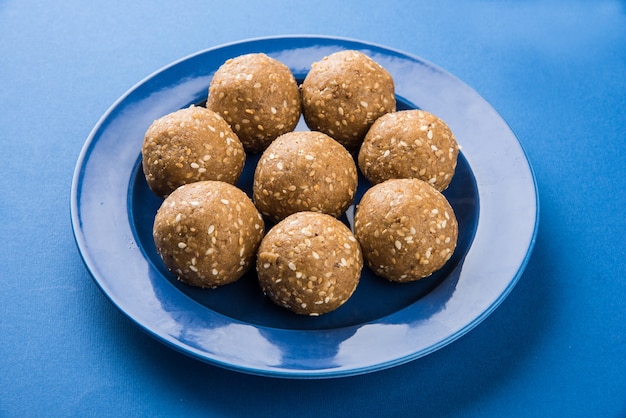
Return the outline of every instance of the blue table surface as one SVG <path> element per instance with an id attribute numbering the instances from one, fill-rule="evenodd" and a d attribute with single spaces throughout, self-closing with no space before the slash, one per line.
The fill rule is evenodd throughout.
<path id="1" fill-rule="evenodd" d="M 626 1 L 416 1 L 305 2 L 185 1 L 169 2 L 0 0 L 0 416 L 485 416 L 626 417 L 626 221 Z M 92 127 L 115 100 L 141 79 L 173 61 L 203 49 L 248 38 L 291 34 L 312 34 L 346 37 L 380 44 L 425 58 L 457 76 L 489 101 L 515 131 L 535 170 L 541 205 L 540 223 L 535 249 L 523 276 L 505 301 L 487 319 L 462 338 L 425 357 L 397 367 L 365 375 L 327 380 L 287 380 L 240 374 L 194 360 L 159 343 L 137 328 L 104 297 L 85 269 L 73 237 L 69 214 L 70 188 L 76 159 Z"/>

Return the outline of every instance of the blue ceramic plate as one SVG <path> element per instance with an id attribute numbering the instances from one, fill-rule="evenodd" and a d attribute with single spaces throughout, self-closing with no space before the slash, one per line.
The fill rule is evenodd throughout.
<path id="1" fill-rule="evenodd" d="M 74 234 L 86 266 L 102 291 L 127 317 L 158 340 L 193 357 L 229 369 L 266 376 L 298 378 L 338 377 L 371 372 L 404 363 L 432 352 L 461 337 L 491 313 L 513 288 L 527 263 L 536 236 L 538 217 L 538 198 L 532 169 L 518 140 L 496 111 L 471 88 L 441 69 L 417 57 L 379 46 L 346 39 L 298 36 L 257 39 L 209 49 L 175 62 L 140 82 L 116 102 L 98 122 L 82 150 L 73 179 L 71 205 Z M 394 77 L 399 109 L 421 108 L 436 114 L 449 124 L 462 148 L 455 177 L 445 193 L 457 215 L 460 230 L 457 250 L 442 271 L 412 284 L 390 284 L 364 269 L 360 283 L 353 297 L 336 311 L 316 318 L 302 317 L 273 305 L 260 291 L 253 271 L 234 284 L 213 290 L 201 290 L 179 283 L 167 272 L 157 254 L 152 239 L 152 222 L 161 201 L 149 191 L 141 172 L 140 153 L 144 133 L 153 120 L 178 109 L 205 101 L 212 74 L 226 59 L 250 52 L 263 52 L 289 66 L 298 80 L 302 82 L 313 62 L 342 49 L 359 49 L 385 67 Z M 250 193 L 255 157 L 249 157 L 239 186 Z M 361 177 L 356 203 L 369 186 Z M 351 224 L 354 206 L 342 220 Z M 302 122 L 297 129 L 307 129 Z"/>

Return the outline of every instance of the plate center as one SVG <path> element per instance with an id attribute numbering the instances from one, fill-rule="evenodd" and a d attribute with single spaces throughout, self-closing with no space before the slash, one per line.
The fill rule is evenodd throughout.
<path id="1" fill-rule="evenodd" d="M 307 330 L 340 328 L 361 324 L 382 318 L 409 306 L 427 294 L 455 272 L 469 250 L 476 228 L 478 217 L 478 192 L 475 178 L 465 157 L 460 152 L 455 175 L 450 185 L 444 192 L 454 211 L 459 225 L 459 236 L 456 250 L 452 257 L 443 268 L 429 277 L 412 283 L 391 283 L 373 274 L 368 268 L 364 267 L 359 285 L 350 299 L 339 309 L 319 317 L 299 316 L 275 305 L 261 292 L 254 268 L 236 282 L 216 289 L 199 289 L 180 282 L 166 269 L 156 250 L 152 235 L 153 221 L 161 202 L 148 187 L 142 171 L 140 158 L 136 163 L 129 189 L 129 211 L 136 242 L 162 276 L 162 280 L 168 281 L 180 291 L 206 308 L 239 321 L 274 328 Z M 249 155 L 238 185 L 251 197 L 254 170 L 260 155 Z M 346 213 L 351 214 L 365 192 L 372 185 L 361 174 L 354 203 Z M 398 97 L 397 110 L 415 109 L 413 105 Z M 351 227 L 352 217 L 344 215 L 341 220 Z M 302 123 L 295 129 L 304 129 Z"/>

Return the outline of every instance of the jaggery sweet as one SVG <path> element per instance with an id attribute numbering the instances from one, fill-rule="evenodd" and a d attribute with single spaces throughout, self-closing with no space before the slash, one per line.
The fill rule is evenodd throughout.
<path id="1" fill-rule="evenodd" d="M 358 165 L 365 177 L 374 184 L 393 178 L 417 178 L 427 182 L 440 191 L 446 190 L 453 177 L 457 163 L 459 147 L 451 130 L 445 122 L 434 114 L 421 110 L 404 110 L 383 115 L 373 124 L 367 133 L 361 146 L 358 156 Z"/>
<path id="2" fill-rule="evenodd" d="M 379 117 L 396 109 L 393 79 L 386 69 L 369 57 L 361 52 L 353 50 L 344 50 L 329 55 L 314 63 L 301 86 L 304 119 L 309 129 L 323 132 L 332 137 L 350 150 L 357 150 L 370 126 Z"/>
<path id="3" fill-rule="evenodd" d="M 409 282 L 424 278 L 443 267 L 453 254 L 458 238 L 458 224 L 453 210 L 446 198 L 438 191 L 427 183 L 418 179 L 391 179 L 373 186 L 364 195 L 356 208 L 354 220 L 354 233 L 362 247 L 363 255 L 367 265 L 378 275 L 395 282 Z"/>
<path id="4" fill-rule="evenodd" d="M 281 62 L 262 53 L 252 53 L 243 55 L 227 60 L 215 73 L 210 83 L 206 107 L 221 114 L 230 125 L 243 144 L 246 151 L 255 153 L 263 150 L 277 137 L 284 133 L 293 131 L 301 115 L 301 99 L 298 85 L 289 68 Z"/>
<path id="5" fill-rule="evenodd" d="M 293 213 L 301 211 L 312 211 L 324 213 L 337 217 L 344 213 L 352 202 L 357 189 L 357 167 L 350 153 L 336 141 L 321 132 L 299 131 L 285 134 L 276 139 L 264 152 L 258 162 L 254 175 L 253 194 L 254 202 L 262 213 L 273 220 L 278 221 Z"/>
<path id="6" fill-rule="evenodd" d="M 316 316 L 330 312 L 338 308 L 348 300 L 355 290 L 359 282 L 363 261 L 359 244 L 348 227 L 332 216 L 315 212 L 299 212 L 289 216 L 272 228 L 262 241 L 259 247 L 256 268 L 259 282 L 264 293 L 275 303 L 298 314 Z"/>
<path id="7" fill-rule="evenodd" d="M 147 130 L 142 145 L 142 168 L 149 187 L 159 197 L 165 197 L 181 185 L 193 182 L 207 180 L 217 180 L 233 184 L 237 182 L 242 172 L 246 157 L 242 144 L 225 121 L 219 114 L 200 106 L 192 106 L 168 114 L 154 121 Z"/>
<path id="8" fill-rule="evenodd" d="M 162 203 L 156 215 L 153 230 L 153 235 L 157 251 L 167 268 L 183 282 L 198 287 L 215 287 L 236 281 L 251 267 L 259 244 L 264 234 L 264 222 L 261 215 L 247 195 L 237 187 L 227 183 L 218 181 L 202 181 L 181 186 L 168 196 Z"/>

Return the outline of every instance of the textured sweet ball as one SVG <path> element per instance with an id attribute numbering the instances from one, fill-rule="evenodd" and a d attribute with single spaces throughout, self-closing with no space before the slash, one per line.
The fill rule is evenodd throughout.
<path id="1" fill-rule="evenodd" d="M 167 268 L 181 281 L 194 286 L 212 288 L 236 281 L 251 267 L 259 244 L 264 234 L 264 223 L 261 215 L 246 194 L 236 187 L 227 183 L 215 181 L 203 181 L 182 186 L 177 189 L 164 200 L 156 215 L 153 230 L 153 235 L 157 251 Z"/>
<path id="2" fill-rule="evenodd" d="M 309 211 L 325 213 L 337 217 L 343 214 L 353 201 L 357 186 L 357 170 L 355 162 L 349 152 L 335 140 L 320 132 L 300 131 L 285 134 L 276 139 L 263 153 L 255 170 L 253 188 L 253 199 L 259 210 L 274 221 L 278 221 L 291 214 L 301 211 Z"/>
<path id="3" fill-rule="evenodd" d="M 457 163 L 459 148 L 453 133 L 445 122 L 436 116 L 428 112 L 420 110 L 406 110 L 387 114 L 380 117 L 371 127 L 367 133 L 358 155 L 358 165 L 365 177 L 374 184 L 393 178 L 417 178 L 425 181 L 440 191 L 446 190 L 453 177 Z"/>
<path id="4" fill-rule="evenodd" d="M 248 152 L 259 152 L 265 149 L 275 138 L 284 133 L 293 131 L 301 115 L 301 100 L 298 85 L 289 68 L 281 62 L 261 53 L 243 55 L 227 60 L 215 73 L 210 84 L 208 98 L 206 107 L 222 115 L 231 126 Z"/>
<path id="5" fill-rule="evenodd" d="M 260 244 L 256 265 L 258 279 L 264 293 L 276 304 L 299 314 L 315 316 L 333 311 L 345 303 L 353 293 L 358 284 L 363 263 L 362 255 L 359 244 L 348 227 L 335 218 L 329 215 L 313 212 L 299 212 L 286 218 L 271 229 Z"/>
<path id="6" fill-rule="evenodd" d="M 313 64 L 301 87 L 303 103 L 303 115 L 308 127 L 312 130 L 321 131 L 332 137 L 350 150 L 357 150 L 371 124 L 379 117 L 389 112 L 395 111 L 396 104 L 393 79 L 386 69 L 364 54 L 353 49 L 334 53 Z"/>
<path id="7" fill-rule="evenodd" d="M 417 179 L 392 179 L 376 185 L 369 189 L 364 195 L 356 209 L 354 227 L 355 235 L 362 246 L 363 256 L 368 266 L 378 275 L 395 282 L 410 282 L 426 277 L 443 267 L 452 255 L 456 246 L 458 234 L 458 227 L 456 218 L 452 208 L 446 198 L 438 191 L 427 183 Z"/>
<path id="8" fill-rule="evenodd" d="M 168 114 L 154 121 L 147 130 L 142 144 L 142 168 L 149 187 L 158 196 L 165 197 L 181 185 L 193 182 L 207 180 L 217 180 L 235 184 L 240 177 L 246 158 L 243 146 L 224 119 L 218 114 L 203 107 L 192 106 Z"/>

